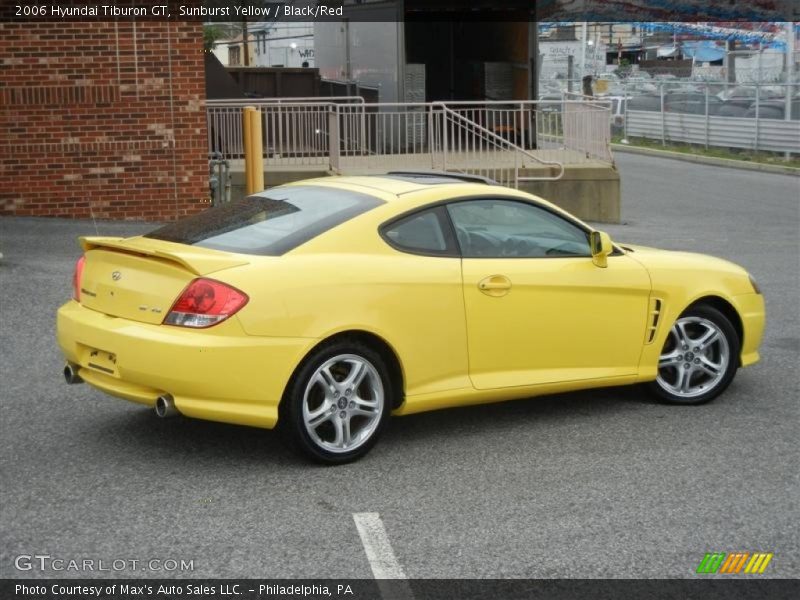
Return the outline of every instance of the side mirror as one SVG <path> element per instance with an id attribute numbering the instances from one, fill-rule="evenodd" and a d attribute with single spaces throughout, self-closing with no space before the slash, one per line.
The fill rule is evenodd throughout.
<path id="1" fill-rule="evenodd" d="M 590 243 L 593 260 L 593 263 L 597 266 L 603 268 L 607 268 L 607 256 L 611 254 L 613 250 L 611 239 L 607 233 L 599 231 L 592 231 L 590 234 Z"/>

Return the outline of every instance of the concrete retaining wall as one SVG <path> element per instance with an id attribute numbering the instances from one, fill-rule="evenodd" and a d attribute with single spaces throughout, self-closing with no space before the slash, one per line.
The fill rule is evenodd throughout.
<path id="1" fill-rule="evenodd" d="M 520 182 L 520 189 L 543 198 L 563 208 L 583 220 L 604 223 L 619 223 L 621 216 L 621 198 L 619 173 L 614 167 L 598 163 L 594 164 L 590 164 L 566 166 L 563 177 L 555 181 L 540 181 Z M 331 175 L 329 171 L 317 168 L 269 170 L 265 173 L 265 181 L 267 188 L 295 181 Z M 232 170 L 232 200 L 244 197 L 244 172 Z M 520 172 L 521 177 L 548 175 L 549 169 L 526 169 Z"/>

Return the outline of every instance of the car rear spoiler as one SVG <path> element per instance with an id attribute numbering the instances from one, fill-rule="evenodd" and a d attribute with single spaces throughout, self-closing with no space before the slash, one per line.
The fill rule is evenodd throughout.
<path id="1" fill-rule="evenodd" d="M 78 239 L 84 251 L 100 248 L 151 257 L 177 263 L 191 272 L 202 276 L 220 270 L 249 264 L 249 260 L 241 255 L 143 237 L 124 238 L 85 236 Z"/>

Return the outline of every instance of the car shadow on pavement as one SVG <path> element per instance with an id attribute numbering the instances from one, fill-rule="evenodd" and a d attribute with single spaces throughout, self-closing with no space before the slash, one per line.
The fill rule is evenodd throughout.
<path id="1" fill-rule="evenodd" d="M 286 447 L 277 431 L 179 417 L 158 420 L 150 411 L 137 408 L 120 414 L 116 413 L 95 430 L 92 439 L 92 444 L 116 446 L 123 443 L 128 451 L 142 457 L 154 454 L 169 454 L 173 460 L 186 464 L 193 462 L 206 468 L 212 463 L 296 466 L 309 464 Z M 571 421 L 617 418 L 620 413 L 641 410 L 643 406 L 657 404 L 640 388 L 628 386 L 562 394 L 436 411 L 392 419 L 388 430 L 376 449 L 393 444 L 391 439 L 402 440 L 402 445 L 424 444 L 433 439 L 502 431 L 511 432 L 515 429 L 567 424 Z"/>
<path id="2" fill-rule="evenodd" d="M 155 453 L 160 454 L 167 453 L 180 462 L 184 459 L 206 465 L 222 459 L 226 462 L 233 461 L 244 464 L 252 462 L 260 465 L 297 463 L 301 462 L 282 442 L 277 431 L 194 419 L 179 416 L 160 420 L 149 410 L 135 410 L 116 415 L 108 419 L 98 432 L 98 443 L 112 443 L 121 438 L 130 451 L 144 455 Z"/>
<path id="3" fill-rule="evenodd" d="M 640 410 L 645 405 L 658 405 L 657 401 L 638 386 L 623 386 L 535 397 L 481 405 L 461 407 L 412 415 L 393 420 L 390 435 L 399 434 L 406 441 L 434 436 L 459 435 L 491 430 L 494 434 L 499 430 L 512 431 L 516 428 L 526 428 L 568 424 L 572 421 L 579 422 L 585 419 L 600 419 L 617 418 L 620 413 Z"/>

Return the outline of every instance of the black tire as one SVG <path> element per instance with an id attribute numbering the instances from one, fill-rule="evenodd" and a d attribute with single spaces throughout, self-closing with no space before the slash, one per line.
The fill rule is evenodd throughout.
<path id="1" fill-rule="evenodd" d="M 374 446 L 385 427 L 394 403 L 394 386 L 385 363 L 380 354 L 370 347 L 358 341 L 341 339 L 315 349 L 303 362 L 291 379 L 280 405 L 278 427 L 284 440 L 291 449 L 316 462 L 329 465 L 344 464 L 361 458 Z M 369 377 L 371 382 L 376 374 L 382 386 L 383 399 L 379 409 L 369 419 L 370 427 L 366 428 L 364 437 L 353 450 L 338 449 L 334 451 L 323 445 L 328 442 L 321 433 L 315 440 L 306 425 L 304 410 L 307 389 L 312 385 L 309 394 L 321 395 L 320 383 L 314 389 L 312 382 L 320 368 L 333 359 L 344 356 L 356 357 L 373 368 L 375 372 L 368 370 L 365 380 Z M 354 410 L 351 402 L 349 407 L 332 406 L 331 424 L 338 416 L 340 407 L 345 411 Z M 348 433 L 354 420 L 367 420 L 368 417 L 348 416 Z M 345 400 L 343 391 L 337 402 Z M 359 393 L 356 388 L 352 399 Z M 347 361 L 335 364 L 335 368 Z M 344 379 L 335 384 L 344 383 Z"/>
<path id="2" fill-rule="evenodd" d="M 675 351 L 679 354 L 676 358 L 683 357 L 679 365 L 659 369 L 659 378 L 646 384 L 649 391 L 663 403 L 678 405 L 699 405 L 709 402 L 724 392 L 733 380 L 739 366 L 741 342 L 730 320 L 720 311 L 710 306 L 701 304 L 688 308 L 677 320 L 661 351 L 660 359 Z M 698 360 L 702 361 L 705 354 L 695 355 L 694 350 L 702 346 L 693 347 L 690 342 L 688 350 L 685 345 L 678 347 L 678 335 L 672 333 L 678 324 L 693 325 L 690 321 L 699 319 L 712 323 L 717 329 L 727 347 L 727 364 L 719 371 L 719 375 L 711 376 L 703 371 L 699 373 L 699 377 L 706 376 L 714 382 L 706 385 L 707 389 L 703 391 L 703 385 L 697 385 L 696 393 L 690 396 L 671 392 L 667 380 L 671 375 L 677 378 L 681 365 L 694 365 Z M 706 352 L 713 352 L 712 342 L 707 348 Z M 689 380 L 698 375 L 692 375 L 690 370 Z M 717 347 L 723 346 L 721 341 Z M 698 322 L 698 326 L 703 324 Z"/>

